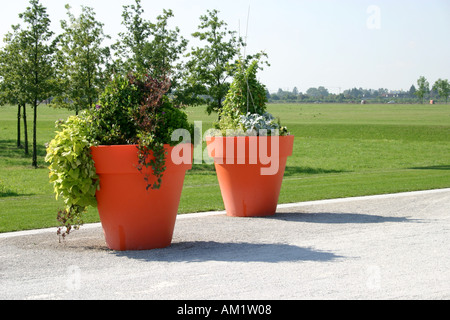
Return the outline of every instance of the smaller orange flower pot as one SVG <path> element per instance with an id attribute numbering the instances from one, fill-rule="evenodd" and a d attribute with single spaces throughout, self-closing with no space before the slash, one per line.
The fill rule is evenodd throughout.
<path id="1" fill-rule="evenodd" d="M 148 250 L 170 246 L 172 239 L 186 171 L 192 169 L 192 163 L 177 165 L 172 162 L 171 155 L 173 147 L 166 146 L 166 170 L 163 177 L 161 188 L 157 190 L 146 190 L 147 183 L 144 179 L 144 174 L 152 174 L 152 170 L 143 168 L 143 173 L 138 172 L 138 150 L 136 145 L 123 145 L 121 146 L 106 146 L 92 147 L 91 151 L 100 181 L 100 189 L 96 194 L 98 205 L 98 209 L 107 244 L 110 249 L 119 251 L 138 250 Z"/>
<path id="2" fill-rule="evenodd" d="M 293 151 L 294 136 L 260 137 L 251 136 L 251 137 L 206 137 L 209 156 L 213 158 L 224 204 L 228 216 L 237 217 L 256 217 L 271 216 L 276 213 L 283 178 L 288 157 L 292 155 Z"/>

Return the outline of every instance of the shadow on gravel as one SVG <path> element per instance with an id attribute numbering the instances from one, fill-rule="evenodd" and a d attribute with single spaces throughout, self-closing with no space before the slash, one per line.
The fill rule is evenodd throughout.
<path id="1" fill-rule="evenodd" d="M 226 243 L 198 241 L 173 243 L 169 248 L 149 251 L 142 251 L 114 252 L 116 256 L 147 261 L 186 262 L 225 261 L 226 262 L 264 262 L 269 263 L 288 262 L 311 261 L 332 261 L 343 257 L 327 252 L 285 244 L 267 244 L 245 243 Z"/>
<path id="2" fill-rule="evenodd" d="M 146 261 L 187 262 L 221 261 L 228 262 L 262 262 L 271 263 L 286 262 L 319 261 L 327 262 L 345 258 L 337 255 L 331 252 L 316 250 L 313 248 L 301 247 L 283 243 L 261 243 L 235 242 L 195 241 L 188 241 L 186 242 L 174 242 L 171 247 L 164 249 L 147 251 L 125 252 L 114 252 L 116 256 Z M 365 224 L 388 223 L 399 223 L 420 222 L 420 220 L 412 219 L 405 217 L 391 217 L 353 213 L 309 213 L 294 212 L 290 213 L 277 213 L 274 217 L 252 218 L 252 221 L 259 219 L 265 219 L 291 222 L 329 224 Z"/>
<path id="3" fill-rule="evenodd" d="M 332 224 L 362 224 L 381 223 L 394 222 L 398 223 L 413 222 L 421 222 L 417 219 L 412 219 L 405 217 L 391 217 L 354 213 L 312 213 L 293 212 L 289 213 L 279 213 L 273 217 L 265 218 L 270 219 L 297 222 L 313 223 Z"/>

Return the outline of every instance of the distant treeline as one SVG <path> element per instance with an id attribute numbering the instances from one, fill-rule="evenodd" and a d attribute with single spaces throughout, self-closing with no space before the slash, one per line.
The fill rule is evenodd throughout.
<path id="1" fill-rule="evenodd" d="M 280 89 L 275 93 L 266 92 L 269 103 L 362 103 L 423 103 L 433 99 L 433 102 L 447 103 L 450 92 L 450 86 L 448 80 L 437 80 L 434 85 L 430 88 L 428 81 L 424 77 L 420 77 L 417 86 L 412 85 L 409 91 L 398 90 L 394 91 L 383 88 L 377 89 L 372 89 L 354 88 L 345 90 L 339 93 L 330 93 L 328 89 L 322 86 L 315 88 L 309 88 L 305 93 L 299 92 L 296 87 L 291 91 L 287 91 Z"/>

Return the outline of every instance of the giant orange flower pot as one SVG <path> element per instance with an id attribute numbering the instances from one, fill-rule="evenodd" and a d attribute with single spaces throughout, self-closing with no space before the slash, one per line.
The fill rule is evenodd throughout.
<path id="1" fill-rule="evenodd" d="M 166 167 L 162 181 L 161 189 L 156 190 L 146 189 L 147 183 L 144 179 L 144 174 L 148 174 L 152 177 L 152 169 L 143 169 L 143 174 L 137 170 L 138 160 L 138 150 L 136 145 L 123 145 L 121 146 L 106 146 L 92 147 L 91 151 L 100 181 L 100 189 L 96 195 L 99 213 L 107 245 L 110 249 L 119 251 L 138 250 L 147 250 L 167 247 L 171 244 L 186 171 L 191 169 L 193 163 L 176 165 L 171 158 L 173 147 L 167 146 Z"/>
<path id="2" fill-rule="evenodd" d="M 271 216 L 276 213 L 281 187 L 288 157 L 292 155 L 293 151 L 294 136 L 261 137 L 251 136 L 249 137 L 207 137 L 208 153 L 214 160 L 217 175 L 227 215 L 234 217 L 254 217 Z"/>

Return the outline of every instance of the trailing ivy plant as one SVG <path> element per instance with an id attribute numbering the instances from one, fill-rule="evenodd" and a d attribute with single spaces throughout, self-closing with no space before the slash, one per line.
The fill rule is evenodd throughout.
<path id="1" fill-rule="evenodd" d="M 64 236 L 69 233 L 73 227 L 78 228 L 82 223 L 82 216 L 88 206 L 97 206 L 95 194 L 99 186 L 99 182 L 89 148 L 98 145 L 137 145 L 138 166 L 136 170 L 144 172 L 143 168 L 151 168 L 154 179 L 145 173 L 144 178 L 147 183 L 147 189 L 159 189 L 163 181 L 163 176 L 165 169 L 166 153 L 165 144 L 176 145 L 180 141 L 172 141 L 171 136 L 173 131 L 177 129 L 187 129 L 193 135 L 193 125 L 189 123 L 185 111 L 173 105 L 166 94 L 170 87 L 170 80 L 164 76 L 158 79 L 146 74 L 130 74 L 124 75 L 116 75 L 106 87 L 97 104 L 79 116 L 70 117 L 67 121 L 59 124 L 60 131 L 48 146 L 46 161 L 50 163 L 50 180 L 54 185 L 54 189 L 57 197 L 63 197 L 66 207 L 58 213 L 58 219 L 63 226 L 57 231 Z M 67 228 L 65 232 L 61 231 L 63 227 Z"/>
<path id="2" fill-rule="evenodd" d="M 50 163 L 49 170 L 49 178 L 54 187 L 54 191 L 57 199 L 62 198 L 66 207 L 58 212 L 57 219 L 62 225 L 58 230 L 58 234 L 64 238 L 73 228 L 78 229 L 79 226 L 83 224 L 82 216 L 86 211 L 89 206 L 97 207 L 97 202 L 95 196 L 96 192 L 99 187 L 99 183 L 94 163 L 91 156 L 90 148 L 93 144 L 89 130 L 89 116 L 84 112 L 77 116 L 69 117 L 66 122 L 57 121 L 56 126 L 58 131 L 54 139 L 49 143 L 45 160 Z"/>

